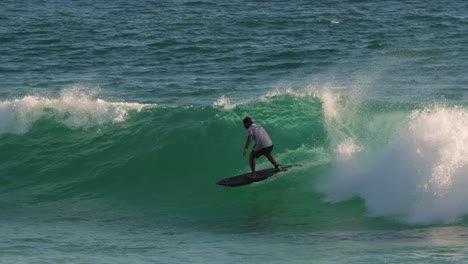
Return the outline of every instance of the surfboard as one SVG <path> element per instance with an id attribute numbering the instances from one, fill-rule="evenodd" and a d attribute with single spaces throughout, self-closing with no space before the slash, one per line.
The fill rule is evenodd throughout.
<path id="1" fill-rule="evenodd" d="M 257 178 L 253 179 L 247 176 L 251 175 L 251 172 L 231 177 L 226 178 L 219 181 L 216 184 L 223 186 L 232 187 L 242 186 L 256 182 L 262 181 L 281 172 L 287 171 L 288 168 L 292 167 L 292 165 L 287 165 L 285 166 L 281 166 L 283 167 L 283 171 L 279 171 L 275 168 L 273 168 L 261 170 L 256 171 L 256 177 Z"/>

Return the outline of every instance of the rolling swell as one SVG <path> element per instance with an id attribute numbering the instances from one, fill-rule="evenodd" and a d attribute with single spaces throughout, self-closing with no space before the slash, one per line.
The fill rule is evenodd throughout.
<path id="1" fill-rule="evenodd" d="M 163 106 L 108 102 L 77 91 L 64 91 L 58 98 L 30 97 L 2 102 L 1 117 L 12 125 L 3 127 L 1 137 L 2 153 L 0 169 L 2 173 L 0 190 L 3 201 L 13 204 L 44 205 L 58 206 L 64 210 L 93 210 L 97 206 L 104 212 L 107 208 L 117 206 L 125 212 L 134 212 L 192 219 L 239 221 L 268 221 L 276 226 L 301 225 L 329 225 L 332 218 L 335 224 L 358 226 L 367 220 L 366 215 L 394 218 L 406 223 L 448 223 L 458 221 L 468 211 L 458 205 L 465 197 L 460 188 L 465 187 L 466 157 L 466 108 L 459 106 L 427 106 L 364 101 L 331 91 L 287 91 L 272 92 L 251 102 L 232 102 L 226 97 L 222 97 L 211 106 Z M 240 119 L 249 114 L 268 130 L 275 143 L 275 156 L 282 164 L 302 164 L 281 177 L 243 188 L 228 189 L 219 187 L 214 184 L 219 179 L 248 171 L 247 160 L 240 155 L 246 138 Z M 438 122 L 449 122 L 454 129 L 435 136 L 436 142 L 429 136 L 437 132 Z M 264 158 L 258 161 L 258 168 L 270 166 Z M 402 199 L 390 203 L 387 198 L 398 194 Z M 425 201 L 424 208 L 418 208 L 421 198 Z M 444 210 L 430 209 L 441 204 Z M 453 151 L 455 156 L 444 155 Z M 426 136 L 430 139 L 421 141 Z"/>

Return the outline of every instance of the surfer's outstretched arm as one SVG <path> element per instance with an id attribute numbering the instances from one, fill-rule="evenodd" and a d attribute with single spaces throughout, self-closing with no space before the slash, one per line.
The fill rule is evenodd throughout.
<path id="1" fill-rule="evenodd" d="M 253 137 L 253 135 L 248 135 L 246 142 L 245 147 L 243 151 L 243 156 L 245 156 L 247 152 L 248 148 L 249 147 Z"/>

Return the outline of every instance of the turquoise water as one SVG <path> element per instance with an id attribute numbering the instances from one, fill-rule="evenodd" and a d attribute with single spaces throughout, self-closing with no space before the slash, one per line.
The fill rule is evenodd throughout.
<path id="1" fill-rule="evenodd" d="M 467 263 L 468 134 L 467 41 L 468 3 L 453 0 L 450 5 L 436 2 L 362 1 L 229 1 L 77 1 L 5 1 L 0 10 L 0 157 L 0 263 L 292 263 L 368 263 Z M 220 179 L 249 171 L 248 160 L 241 155 L 246 136 L 241 120 L 248 115 L 266 128 L 275 144 L 274 157 L 283 164 L 300 164 L 287 172 L 265 181 L 238 188 L 223 188 L 214 183 Z M 272 166 L 263 158 L 258 160 L 258 169 Z"/>

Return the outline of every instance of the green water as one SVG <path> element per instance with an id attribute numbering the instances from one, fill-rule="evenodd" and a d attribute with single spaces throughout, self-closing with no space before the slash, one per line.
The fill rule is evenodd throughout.
<path id="1" fill-rule="evenodd" d="M 431 1 L 227 1 L 71 1 L 19 1 L 5 0 L 0 13 L 0 263 L 448 263 L 466 263 L 468 162 L 467 64 L 467 5 L 463 0 L 446 3 Z M 241 121 L 247 114 L 266 129 L 275 144 L 274 155 L 280 163 L 298 165 L 272 179 L 238 188 L 225 188 L 215 184 L 218 180 L 249 171 L 248 160 L 242 155 L 246 134 Z M 268 160 L 260 158 L 258 168 L 270 168 Z"/>

